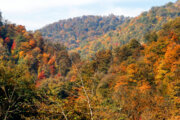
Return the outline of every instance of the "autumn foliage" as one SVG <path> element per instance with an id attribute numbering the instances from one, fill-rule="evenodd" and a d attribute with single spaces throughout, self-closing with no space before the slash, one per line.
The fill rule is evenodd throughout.
<path id="1" fill-rule="evenodd" d="M 132 37 L 133 28 L 141 29 L 145 24 L 154 26 L 164 19 L 161 15 L 168 16 L 172 11 L 167 15 L 160 10 L 168 9 L 172 9 L 177 12 L 171 3 L 161 8 L 154 8 L 148 13 L 144 13 L 140 16 L 126 22 L 127 26 L 119 30 L 105 34 L 108 30 L 105 31 L 106 28 L 97 29 L 102 32 L 97 35 L 96 31 L 90 27 L 78 31 L 78 27 L 76 27 L 75 35 L 79 35 L 76 39 L 71 35 L 66 36 L 72 25 L 70 24 L 73 20 L 78 21 L 77 18 L 68 21 L 69 24 L 65 23 L 58 25 L 62 29 L 60 32 L 62 38 L 72 40 L 73 45 L 64 47 L 66 46 L 56 42 L 49 42 L 44 39 L 39 31 L 31 32 L 26 31 L 25 26 L 4 23 L 0 21 L 0 119 L 5 120 L 70 120 L 160 120 L 178 120 L 180 116 L 179 110 L 180 98 L 179 94 L 180 84 L 180 17 L 171 20 L 157 29 L 147 32 L 142 39 L 135 38 L 130 38 L 125 42 L 116 40 L 117 34 L 124 33 Z M 89 25 L 90 21 L 98 21 L 99 26 L 103 26 L 105 20 L 101 17 L 83 16 L 84 22 Z M 112 23 L 112 28 L 119 20 L 115 16 L 107 17 Z M 92 39 L 98 39 L 97 41 L 88 41 L 87 44 L 80 46 L 85 37 Z M 92 53 L 90 57 L 82 56 L 78 52 L 82 52 L 82 55 Z M 103 40 L 99 40 L 98 38 L 99 34 L 103 34 Z M 79 48 L 77 52 L 67 47 Z M 138 34 L 142 37 L 141 31 L 133 34 Z M 140 26 L 133 26 L 137 21 Z M 152 17 L 150 16 L 156 13 L 159 15 Z M 130 18 L 122 18 L 126 21 Z M 145 16 L 151 17 L 147 20 Z M 109 46 L 104 48 L 102 45 Z M 89 49 L 97 52 L 88 51 Z M 71 43 L 64 42 L 68 45 Z"/>

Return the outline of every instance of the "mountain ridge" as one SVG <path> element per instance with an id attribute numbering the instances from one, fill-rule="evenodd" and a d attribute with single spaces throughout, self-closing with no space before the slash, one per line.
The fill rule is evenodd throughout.
<path id="1" fill-rule="evenodd" d="M 108 30 L 104 32 L 101 31 L 101 34 L 98 34 L 98 31 L 91 31 L 90 29 L 90 32 L 96 32 L 94 33 L 99 35 L 97 35 L 92 37 L 92 34 L 90 34 L 90 37 L 83 38 L 82 36 L 87 34 L 80 35 L 80 39 L 68 37 L 69 40 L 65 40 L 60 38 L 59 36 L 63 36 L 63 35 L 67 36 L 73 33 L 67 31 L 67 33 L 61 33 L 56 29 L 51 29 L 51 31 L 54 35 L 54 37 L 51 33 L 52 36 L 48 36 L 48 33 L 44 31 L 49 29 L 47 27 L 40 29 L 43 35 L 46 39 L 55 39 L 52 41 L 61 42 L 67 46 L 70 51 L 77 51 L 85 58 L 94 55 L 95 52 L 102 49 L 112 49 L 112 47 L 115 47 L 119 45 L 122 45 L 134 38 L 138 40 L 138 41 L 142 43 L 145 41 L 143 37 L 148 32 L 161 29 L 161 26 L 168 21 L 177 17 L 180 16 L 180 12 L 179 1 L 178 1 L 174 3 L 170 2 L 165 5 L 156 7 L 152 7 L 149 11 L 144 12 L 137 16 L 132 18 L 127 18 L 121 15 L 121 19 L 124 18 L 124 21 L 119 24 L 115 24 L 113 28 Z M 54 26 L 58 26 L 57 21 L 54 25 Z M 116 18 L 118 16 L 108 16 Z M 86 22 L 85 22 L 81 24 L 86 24 Z M 82 21 L 81 17 L 79 19 Z M 105 30 L 101 28 L 100 30 Z M 75 31 L 78 32 L 80 31 Z"/>
<path id="2" fill-rule="evenodd" d="M 80 17 L 76 17 L 63 20 L 59 20 L 58 22 L 53 23 L 46 26 L 41 29 L 40 30 L 45 38 L 49 39 L 49 41 L 52 37 L 54 40 L 55 41 L 60 41 L 65 43 L 69 42 L 73 44 L 76 43 L 74 44 L 78 43 L 77 40 L 81 42 L 86 39 L 94 39 L 94 37 L 101 36 L 101 35 L 106 33 L 111 30 L 115 30 L 117 26 L 118 25 L 119 25 L 130 19 L 129 17 L 120 16 L 116 16 L 112 14 L 108 16 L 99 16 L 89 15 Z"/>

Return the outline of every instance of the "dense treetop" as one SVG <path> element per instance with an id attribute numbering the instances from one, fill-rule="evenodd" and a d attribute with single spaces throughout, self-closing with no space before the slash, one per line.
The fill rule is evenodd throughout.
<path id="1" fill-rule="evenodd" d="M 169 3 L 163 6 L 159 7 L 154 7 L 150 10 L 146 12 L 144 12 L 140 15 L 136 17 L 132 18 L 128 18 L 123 16 L 120 17 L 112 15 L 106 17 L 94 16 L 85 16 L 72 19 L 65 20 L 61 20 L 58 22 L 49 25 L 45 27 L 40 30 L 45 38 L 46 38 L 52 41 L 59 41 L 66 45 L 71 51 L 75 51 L 81 53 L 82 57 L 86 58 L 92 55 L 97 51 L 101 49 L 105 49 L 115 47 L 118 45 L 122 45 L 128 42 L 130 39 L 135 38 L 140 42 L 144 42 L 143 36 L 150 31 L 154 30 L 158 30 L 162 28 L 160 27 L 169 20 L 175 18 L 180 15 L 180 10 L 179 3 L 178 1 L 175 3 Z"/>
<path id="2" fill-rule="evenodd" d="M 179 115 L 178 107 L 179 103 L 179 89 L 180 51 L 180 19 L 178 16 L 175 20 L 171 20 L 167 23 L 158 31 L 152 31 L 145 35 L 146 44 L 140 44 L 137 39 L 132 39 L 126 44 L 122 46 L 118 46 L 111 50 L 106 49 L 98 51 L 90 60 L 82 61 L 78 53 L 73 53 L 69 54 L 65 47 L 60 44 L 54 44 L 44 41 L 40 33 L 38 32 L 33 33 L 27 32 L 23 26 L 4 23 L 0 28 L 0 119 L 8 120 L 19 119 L 17 120 L 48 119 L 61 120 L 74 119 L 82 120 L 97 119 L 129 119 L 136 120 L 142 119 L 146 120 L 153 119 L 178 119 Z"/>
<path id="3" fill-rule="evenodd" d="M 112 14 L 113 15 L 105 16 L 93 16 L 93 15 L 78 17 L 70 19 L 65 20 L 61 20 L 52 24 L 48 25 L 41 29 L 40 30 L 45 38 L 55 41 L 59 41 L 65 44 L 73 45 L 72 46 L 69 46 L 73 48 L 78 45 L 79 47 L 79 43 L 85 41 L 91 40 L 108 32 L 111 30 L 115 30 L 117 26 L 130 19 L 128 17 L 120 16 L 116 16 Z M 73 47 L 73 46 L 74 44 L 75 46 Z"/>

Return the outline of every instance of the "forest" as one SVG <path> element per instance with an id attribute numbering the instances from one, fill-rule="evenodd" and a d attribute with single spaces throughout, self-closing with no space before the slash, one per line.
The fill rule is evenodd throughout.
<path id="1" fill-rule="evenodd" d="M 150 31 L 157 31 L 161 29 L 163 24 L 164 24 L 170 20 L 180 16 L 180 9 L 179 0 L 175 3 L 167 3 L 166 5 L 158 7 L 153 7 L 148 11 L 142 13 L 136 17 L 132 17 L 116 16 L 112 14 L 108 16 L 84 16 L 66 20 L 61 20 L 52 24 L 48 25 L 39 30 L 42 32 L 43 37 L 51 41 L 56 41 L 60 42 L 66 46 L 68 46 L 68 50 L 72 52 L 78 52 L 83 58 L 89 58 L 95 54 L 98 50 L 109 49 L 115 48 L 115 47 L 124 45 L 134 38 L 138 40 L 141 43 L 147 42 L 143 38 L 143 36 Z"/>
<path id="2" fill-rule="evenodd" d="M 180 0 L 173 4 L 170 3 L 164 6 L 152 8 L 149 12 L 142 13 L 140 16 L 134 18 L 124 17 L 119 17 L 112 15 L 107 17 L 93 16 L 84 16 L 81 18 L 77 18 L 59 21 L 60 25 L 53 24 L 54 28 L 50 26 L 42 31 L 27 31 L 24 26 L 13 24 L 3 20 L 0 13 L 0 119 L 3 120 L 179 120 L 180 118 L 180 44 Z M 74 42 L 68 40 L 80 41 L 79 43 L 86 41 L 85 47 L 91 48 L 89 44 L 97 46 L 97 49 L 91 50 L 82 54 L 82 52 L 88 50 L 81 47 L 79 51 L 71 46 Z M 75 24 L 75 31 L 69 29 Z M 56 32 L 60 29 L 59 35 L 51 34 Z M 88 59 L 84 59 L 86 54 L 88 54 Z M 100 46 L 96 42 L 102 43 Z M 105 46 L 101 50 L 101 45 Z M 73 33 L 76 31 L 80 33 Z M 72 40 L 70 37 L 74 37 Z"/>

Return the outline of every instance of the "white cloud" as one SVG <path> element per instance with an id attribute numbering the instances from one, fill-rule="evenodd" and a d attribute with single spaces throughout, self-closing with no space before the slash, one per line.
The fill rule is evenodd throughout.
<path id="1" fill-rule="evenodd" d="M 96 0 L 0 0 L 0 9 L 6 12 L 30 12 L 51 7 L 55 7 L 70 6 L 75 6 L 88 4 L 96 2 Z"/>
<path id="2" fill-rule="evenodd" d="M 0 8 L 2 11 L 9 12 L 30 12 L 34 11 L 51 7 L 57 7 L 72 6 L 85 5 L 95 3 L 106 3 L 110 4 L 116 2 L 132 2 L 149 1 L 147 0 L 0 0 Z"/>
<path id="3" fill-rule="evenodd" d="M 139 8 L 122 8 L 116 7 L 118 8 L 111 8 L 104 12 L 106 16 L 108 12 L 108 14 L 112 13 L 116 15 L 122 15 L 134 17 L 140 14 L 141 13 L 143 13 L 141 12 L 146 10 Z"/>
<path id="4" fill-rule="evenodd" d="M 122 15 L 129 16 L 133 17 L 138 15 L 144 11 L 145 11 L 145 9 L 139 8 L 132 8 L 118 7 L 112 6 L 110 7 L 109 7 L 105 10 L 96 10 L 98 9 L 94 10 L 87 10 L 86 8 L 86 10 L 78 8 L 73 8 L 69 9 L 69 11 L 66 17 L 66 18 L 70 18 L 71 16 L 75 16 L 90 15 L 99 15 L 106 16 L 110 14 L 118 15 Z"/>

